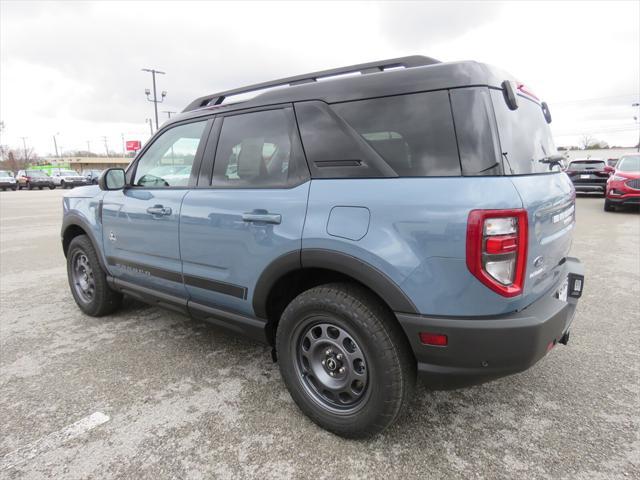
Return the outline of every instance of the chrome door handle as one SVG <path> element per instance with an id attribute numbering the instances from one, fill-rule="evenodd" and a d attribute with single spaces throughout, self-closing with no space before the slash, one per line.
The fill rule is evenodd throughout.
<path id="1" fill-rule="evenodd" d="M 283 217 L 279 214 L 251 212 L 247 212 L 242 214 L 242 220 L 246 222 L 271 223 L 269 224 L 280 224 Z"/>
<path id="2" fill-rule="evenodd" d="M 154 205 L 156 206 L 146 208 L 147 213 L 152 215 L 159 216 L 166 216 L 171 215 L 172 211 L 173 210 L 169 207 L 164 207 L 161 205 Z"/>

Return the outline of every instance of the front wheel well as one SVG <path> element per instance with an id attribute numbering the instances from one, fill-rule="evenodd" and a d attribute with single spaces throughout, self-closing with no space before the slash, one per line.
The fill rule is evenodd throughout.
<path id="1" fill-rule="evenodd" d="M 395 315 L 389 305 L 382 298 L 366 285 L 350 276 L 333 270 L 320 268 L 302 268 L 290 272 L 284 275 L 276 281 L 270 290 L 266 300 L 266 307 L 267 325 L 266 330 L 267 338 L 271 345 L 275 345 L 275 336 L 280 318 L 287 305 L 296 297 L 303 292 L 318 286 L 331 283 L 350 283 L 358 285 L 366 289 L 379 300 L 380 304 L 386 308 L 394 319 Z"/>
<path id="2" fill-rule="evenodd" d="M 71 242 L 74 238 L 80 235 L 87 235 L 86 231 L 81 227 L 77 225 L 73 224 L 68 226 L 64 231 L 62 241 L 63 247 L 63 251 L 66 258 L 68 250 Z"/>

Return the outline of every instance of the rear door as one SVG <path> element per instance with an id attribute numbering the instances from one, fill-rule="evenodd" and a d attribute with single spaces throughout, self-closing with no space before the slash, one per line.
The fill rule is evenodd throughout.
<path id="1" fill-rule="evenodd" d="M 185 284 L 191 300 L 190 307 L 208 306 L 253 315 L 252 298 L 257 280 L 269 263 L 286 254 L 296 254 L 300 248 L 309 188 L 309 174 L 300 144 L 292 106 L 282 106 L 263 110 L 231 114 L 217 118 L 203 160 L 203 172 L 206 164 L 212 165 L 212 175 L 200 175 L 198 187 L 185 196 L 181 213 L 180 246 Z"/>
<path id="2" fill-rule="evenodd" d="M 549 165 L 539 160 L 557 153 L 548 124 L 545 120 L 540 104 L 527 96 L 519 95 L 519 107 L 515 110 L 510 110 L 506 105 L 502 91 L 491 89 L 491 96 L 496 118 L 503 160 L 504 173 L 510 177 L 517 190 L 528 213 L 529 229 L 528 256 L 524 292 L 526 303 L 530 303 L 546 292 L 560 280 L 561 263 L 568 254 L 572 243 L 572 232 L 575 225 L 575 192 L 571 182 L 565 173 L 559 171 L 559 166 L 550 171 Z"/>
<path id="3" fill-rule="evenodd" d="M 141 156 L 133 167 L 130 184 L 124 190 L 107 192 L 104 197 L 102 212 L 104 249 L 110 271 L 118 279 L 183 299 L 187 296 L 183 283 L 179 247 L 179 218 L 182 201 L 190 185 L 194 185 L 197 174 L 198 160 L 201 156 L 203 141 L 211 125 L 206 119 L 171 127 L 157 137 Z"/>

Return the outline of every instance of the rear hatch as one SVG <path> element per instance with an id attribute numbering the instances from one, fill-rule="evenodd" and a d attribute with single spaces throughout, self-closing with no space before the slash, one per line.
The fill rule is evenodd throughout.
<path id="1" fill-rule="evenodd" d="M 560 171 L 558 166 L 548 163 L 548 159 L 557 153 L 541 104 L 529 95 L 518 93 L 518 108 L 514 110 L 508 108 L 502 90 L 492 88 L 491 93 L 503 158 L 504 174 L 510 177 L 520 196 L 528 217 L 528 238 L 527 259 L 523 295 L 523 306 L 529 305 L 546 293 L 560 281 L 564 261 L 570 250 L 575 219 L 575 190 L 567 175 Z"/>
<path id="2" fill-rule="evenodd" d="M 606 169 L 606 164 L 604 160 L 599 160 L 591 159 L 589 160 L 574 160 L 569 165 L 566 172 L 574 183 L 578 184 L 583 183 L 587 184 L 600 183 L 606 183 L 610 173 Z"/>

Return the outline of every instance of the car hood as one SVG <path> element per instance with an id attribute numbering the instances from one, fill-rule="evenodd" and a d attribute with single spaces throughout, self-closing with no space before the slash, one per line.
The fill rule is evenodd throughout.
<path id="1" fill-rule="evenodd" d="M 64 197 L 69 198 L 91 198 L 97 196 L 101 191 L 98 185 L 94 185 L 87 186 L 77 187 L 71 190 L 64 194 Z"/>

